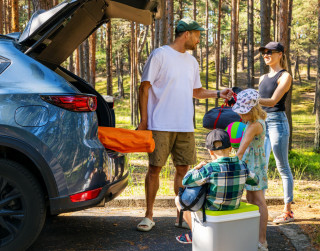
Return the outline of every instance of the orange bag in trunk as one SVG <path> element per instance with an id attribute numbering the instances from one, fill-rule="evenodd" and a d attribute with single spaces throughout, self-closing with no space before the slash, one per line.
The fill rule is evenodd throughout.
<path id="1" fill-rule="evenodd" d="M 108 149 L 123 153 L 142 152 L 149 152 L 149 153 L 153 152 L 155 147 L 155 143 L 152 136 L 152 131 L 144 130 L 131 130 L 118 128 L 108 127 L 98 127 L 98 135 L 99 139 L 104 146 Z"/>

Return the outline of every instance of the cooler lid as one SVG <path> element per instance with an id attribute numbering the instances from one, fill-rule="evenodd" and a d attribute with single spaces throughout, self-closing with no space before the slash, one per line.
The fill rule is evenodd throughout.
<path id="1" fill-rule="evenodd" d="M 241 202 L 239 208 L 234 210 L 218 211 L 205 210 L 206 216 L 206 220 L 209 222 L 223 222 L 232 221 L 250 218 L 259 217 L 260 215 L 258 206 L 247 203 Z M 199 211 L 198 216 L 202 216 L 202 212 Z"/>

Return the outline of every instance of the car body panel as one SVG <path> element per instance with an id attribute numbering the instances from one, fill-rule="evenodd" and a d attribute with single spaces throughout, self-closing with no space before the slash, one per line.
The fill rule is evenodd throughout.
<path id="1" fill-rule="evenodd" d="M 42 64 L 21 52 L 15 45 L 14 40 L 0 40 L 0 56 L 10 61 L 10 65 L 0 74 L 0 94 L 17 93 L 78 93 L 80 92 L 63 78 Z"/>

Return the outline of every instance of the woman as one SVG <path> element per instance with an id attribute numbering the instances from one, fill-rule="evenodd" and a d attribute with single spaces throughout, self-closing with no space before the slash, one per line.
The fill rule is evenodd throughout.
<path id="1" fill-rule="evenodd" d="M 285 204 L 283 213 L 274 219 L 274 223 L 285 223 L 294 221 L 293 213 L 291 209 L 291 205 L 293 200 L 293 178 L 288 160 L 289 130 L 288 121 L 285 112 L 285 101 L 292 82 L 292 77 L 287 71 L 286 58 L 283 45 L 278 42 L 269 42 L 266 46 L 258 48 L 262 54 L 265 62 L 270 68 L 270 72 L 260 77 L 259 84 L 260 103 L 265 111 L 267 112 L 265 145 L 266 159 L 268 164 L 271 150 L 272 149 L 276 162 L 277 168 L 282 178 Z"/>

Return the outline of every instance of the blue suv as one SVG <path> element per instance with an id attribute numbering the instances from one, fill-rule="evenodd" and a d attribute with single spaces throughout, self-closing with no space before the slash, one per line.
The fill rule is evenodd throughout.
<path id="1" fill-rule="evenodd" d="M 150 24 L 153 18 L 160 15 L 161 0 L 68 0 L 47 11 L 39 11 L 34 14 L 22 33 L 14 33 L 0 36 L 0 246 L 1 250 L 25 250 L 35 241 L 43 226 L 47 214 L 55 215 L 65 212 L 79 210 L 107 202 L 119 195 L 127 185 L 128 175 L 126 171 L 126 155 L 106 149 L 99 140 L 97 134 L 98 126 L 115 127 L 114 112 L 111 105 L 85 81 L 62 67 L 60 66 L 84 40 L 99 27 L 113 18 L 124 18 L 141 23 Z"/>

